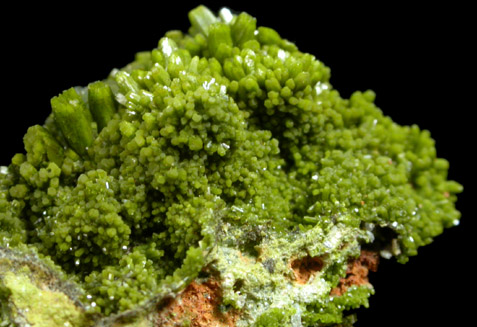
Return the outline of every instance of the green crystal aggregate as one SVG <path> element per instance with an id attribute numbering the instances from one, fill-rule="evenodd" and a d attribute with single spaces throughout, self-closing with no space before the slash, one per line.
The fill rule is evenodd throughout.
<path id="1" fill-rule="evenodd" d="M 396 124 L 374 104 L 375 94 L 371 91 L 353 93 L 349 99 L 343 99 L 329 83 L 330 69 L 312 55 L 304 53 L 269 27 L 257 27 L 256 19 L 245 13 L 233 14 L 224 7 L 217 16 L 202 5 L 189 12 L 190 32 L 169 31 L 152 51 L 138 53 L 132 63 L 119 70 L 113 70 L 107 79 L 65 91 L 51 100 L 52 112 L 44 124 L 30 127 L 24 137 L 26 154 L 16 154 L 9 165 L 0 169 L 0 252 L 37 253 L 38 261 L 47 261 L 53 272 L 75 284 L 84 313 L 73 305 L 62 311 L 70 326 L 108 325 L 109 317 L 130 312 L 151 312 L 151 305 L 165 294 L 176 294 L 197 277 L 206 266 L 220 274 L 224 311 L 234 308 L 242 312 L 236 326 L 351 326 L 354 320 L 346 310 L 368 305 L 368 298 L 374 291 L 370 285 L 351 287 L 341 296 L 330 296 L 330 292 L 346 274 L 347 261 L 360 255 L 361 248 L 370 248 L 404 263 L 446 228 L 456 225 L 461 215 L 455 208 L 456 194 L 462 191 L 462 185 L 446 179 L 449 162 L 436 156 L 435 144 L 428 131 Z M 35 284 L 35 272 L 2 268 L 0 276 L 0 314 L 5 326 L 23 326 L 16 317 L 14 305 L 25 305 L 25 297 L 37 298 L 41 292 L 66 297 L 58 288 L 53 293 Z M 304 285 L 295 282 L 289 261 L 307 256 L 324 258 L 323 268 Z M 41 313 L 25 323 L 57 326 Z M 134 324 L 148 326 L 143 313 Z M 25 283 L 24 294 L 18 296 L 18 283 Z"/>

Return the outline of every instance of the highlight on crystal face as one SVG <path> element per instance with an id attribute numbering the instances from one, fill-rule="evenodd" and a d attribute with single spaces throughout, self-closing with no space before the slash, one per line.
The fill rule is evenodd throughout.
<path id="1" fill-rule="evenodd" d="M 377 270 L 380 257 L 404 263 L 447 228 L 457 225 L 461 216 L 454 206 L 462 186 L 447 179 L 449 161 L 437 157 L 435 145 L 428 131 L 396 124 L 374 104 L 374 91 L 357 91 L 346 100 L 330 85 L 330 69 L 313 55 L 301 52 L 272 28 L 260 26 L 254 17 L 224 8 L 217 15 L 201 5 L 189 12 L 190 27 L 187 33 L 173 29 L 158 41 L 157 48 L 136 54 L 134 61 L 120 69 L 114 69 L 104 80 L 68 89 L 51 99 L 51 112 L 44 122 L 29 128 L 24 137 L 24 148 L 0 169 L 0 319 L 8 326 L 250 326 L 352 326 L 357 318 L 349 310 L 366 306 L 374 290 L 368 279 L 368 272 Z"/>

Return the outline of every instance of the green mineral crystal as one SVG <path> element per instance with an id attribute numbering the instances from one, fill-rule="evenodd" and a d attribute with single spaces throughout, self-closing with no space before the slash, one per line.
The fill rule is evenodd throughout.
<path id="1" fill-rule="evenodd" d="M 454 204 L 463 186 L 447 179 L 448 161 L 438 158 L 430 133 L 415 126 L 399 126 L 375 106 L 373 91 L 356 92 L 344 100 L 329 83 L 330 69 L 312 55 L 302 52 L 271 28 L 258 26 L 256 19 L 245 13 L 235 14 L 224 8 L 216 15 L 202 5 L 189 12 L 191 26 L 188 33 L 169 31 L 152 51 L 138 53 L 133 63 L 86 87 L 68 89 L 51 100 L 52 112 L 44 124 L 29 128 L 24 138 L 26 154 L 16 154 L 9 165 L 0 168 L 0 326 L 212 326 L 351 326 L 355 320 L 348 310 L 368 305 L 368 297 L 374 292 L 365 275 L 356 283 L 354 267 L 373 270 L 375 256 L 394 257 L 403 264 L 446 228 L 456 225 L 461 217 Z"/>

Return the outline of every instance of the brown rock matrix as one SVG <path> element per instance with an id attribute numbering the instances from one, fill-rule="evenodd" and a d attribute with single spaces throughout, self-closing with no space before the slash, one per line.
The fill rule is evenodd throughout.
<path id="1" fill-rule="evenodd" d="M 223 312 L 220 308 L 222 301 L 222 293 L 219 282 L 214 278 L 210 278 L 202 283 L 193 282 L 186 287 L 182 293 L 168 303 L 160 312 L 156 321 L 158 326 L 168 327 L 177 326 L 184 326 L 184 322 L 189 322 L 189 326 L 194 327 L 217 327 L 234 326 L 238 316 L 238 312 L 232 309 L 227 312 Z"/>
<path id="2" fill-rule="evenodd" d="M 349 287 L 370 284 L 368 277 L 369 271 L 376 272 L 379 262 L 379 255 L 375 252 L 366 250 L 362 250 L 360 257 L 352 261 L 348 264 L 347 275 L 345 278 L 341 278 L 338 286 L 331 290 L 330 294 L 334 296 L 340 296 L 344 294 Z"/>
<path id="3" fill-rule="evenodd" d="M 310 278 L 317 272 L 323 268 L 323 262 L 322 258 L 318 257 L 313 257 L 307 256 L 303 258 L 296 259 L 291 262 L 291 267 L 294 273 L 297 284 L 303 284 L 307 283 Z"/>

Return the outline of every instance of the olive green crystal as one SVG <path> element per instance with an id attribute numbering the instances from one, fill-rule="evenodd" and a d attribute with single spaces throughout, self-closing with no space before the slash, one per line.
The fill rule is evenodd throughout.
<path id="1" fill-rule="evenodd" d="M 350 309 L 368 305 L 368 297 L 374 292 L 370 284 L 356 285 L 339 295 L 332 292 L 346 275 L 347 265 L 365 249 L 376 251 L 386 258 L 394 257 L 402 264 L 446 229 L 457 224 L 461 214 L 454 208 L 461 185 L 447 179 L 448 161 L 436 156 L 435 144 L 428 131 L 396 124 L 374 104 L 375 94 L 371 91 L 353 93 L 349 99 L 343 99 L 329 83 L 330 69 L 312 55 L 302 52 L 271 28 L 258 26 L 256 19 L 245 13 L 233 14 L 224 7 L 217 16 L 202 5 L 189 12 L 191 26 L 188 33 L 169 31 L 152 51 L 138 53 L 133 63 L 86 87 L 69 89 L 51 100 L 52 112 L 44 124 L 29 128 L 24 138 L 26 154 L 16 154 L 9 165 L 0 169 L 0 303 L 0 326 L 151 326 L 159 306 L 167 298 L 174 298 L 192 282 L 205 280 L 212 275 L 219 281 L 222 295 L 220 309 L 223 313 L 239 312 L 235 326 L 324 326 L 351 325 L 354 318 L 347 313 Z M 310 257 L 320 265 L 307 280 L 299 281 L 292 267 L 292 261 Z M 61 306 L 45 305 L 62 302 Z"/>

